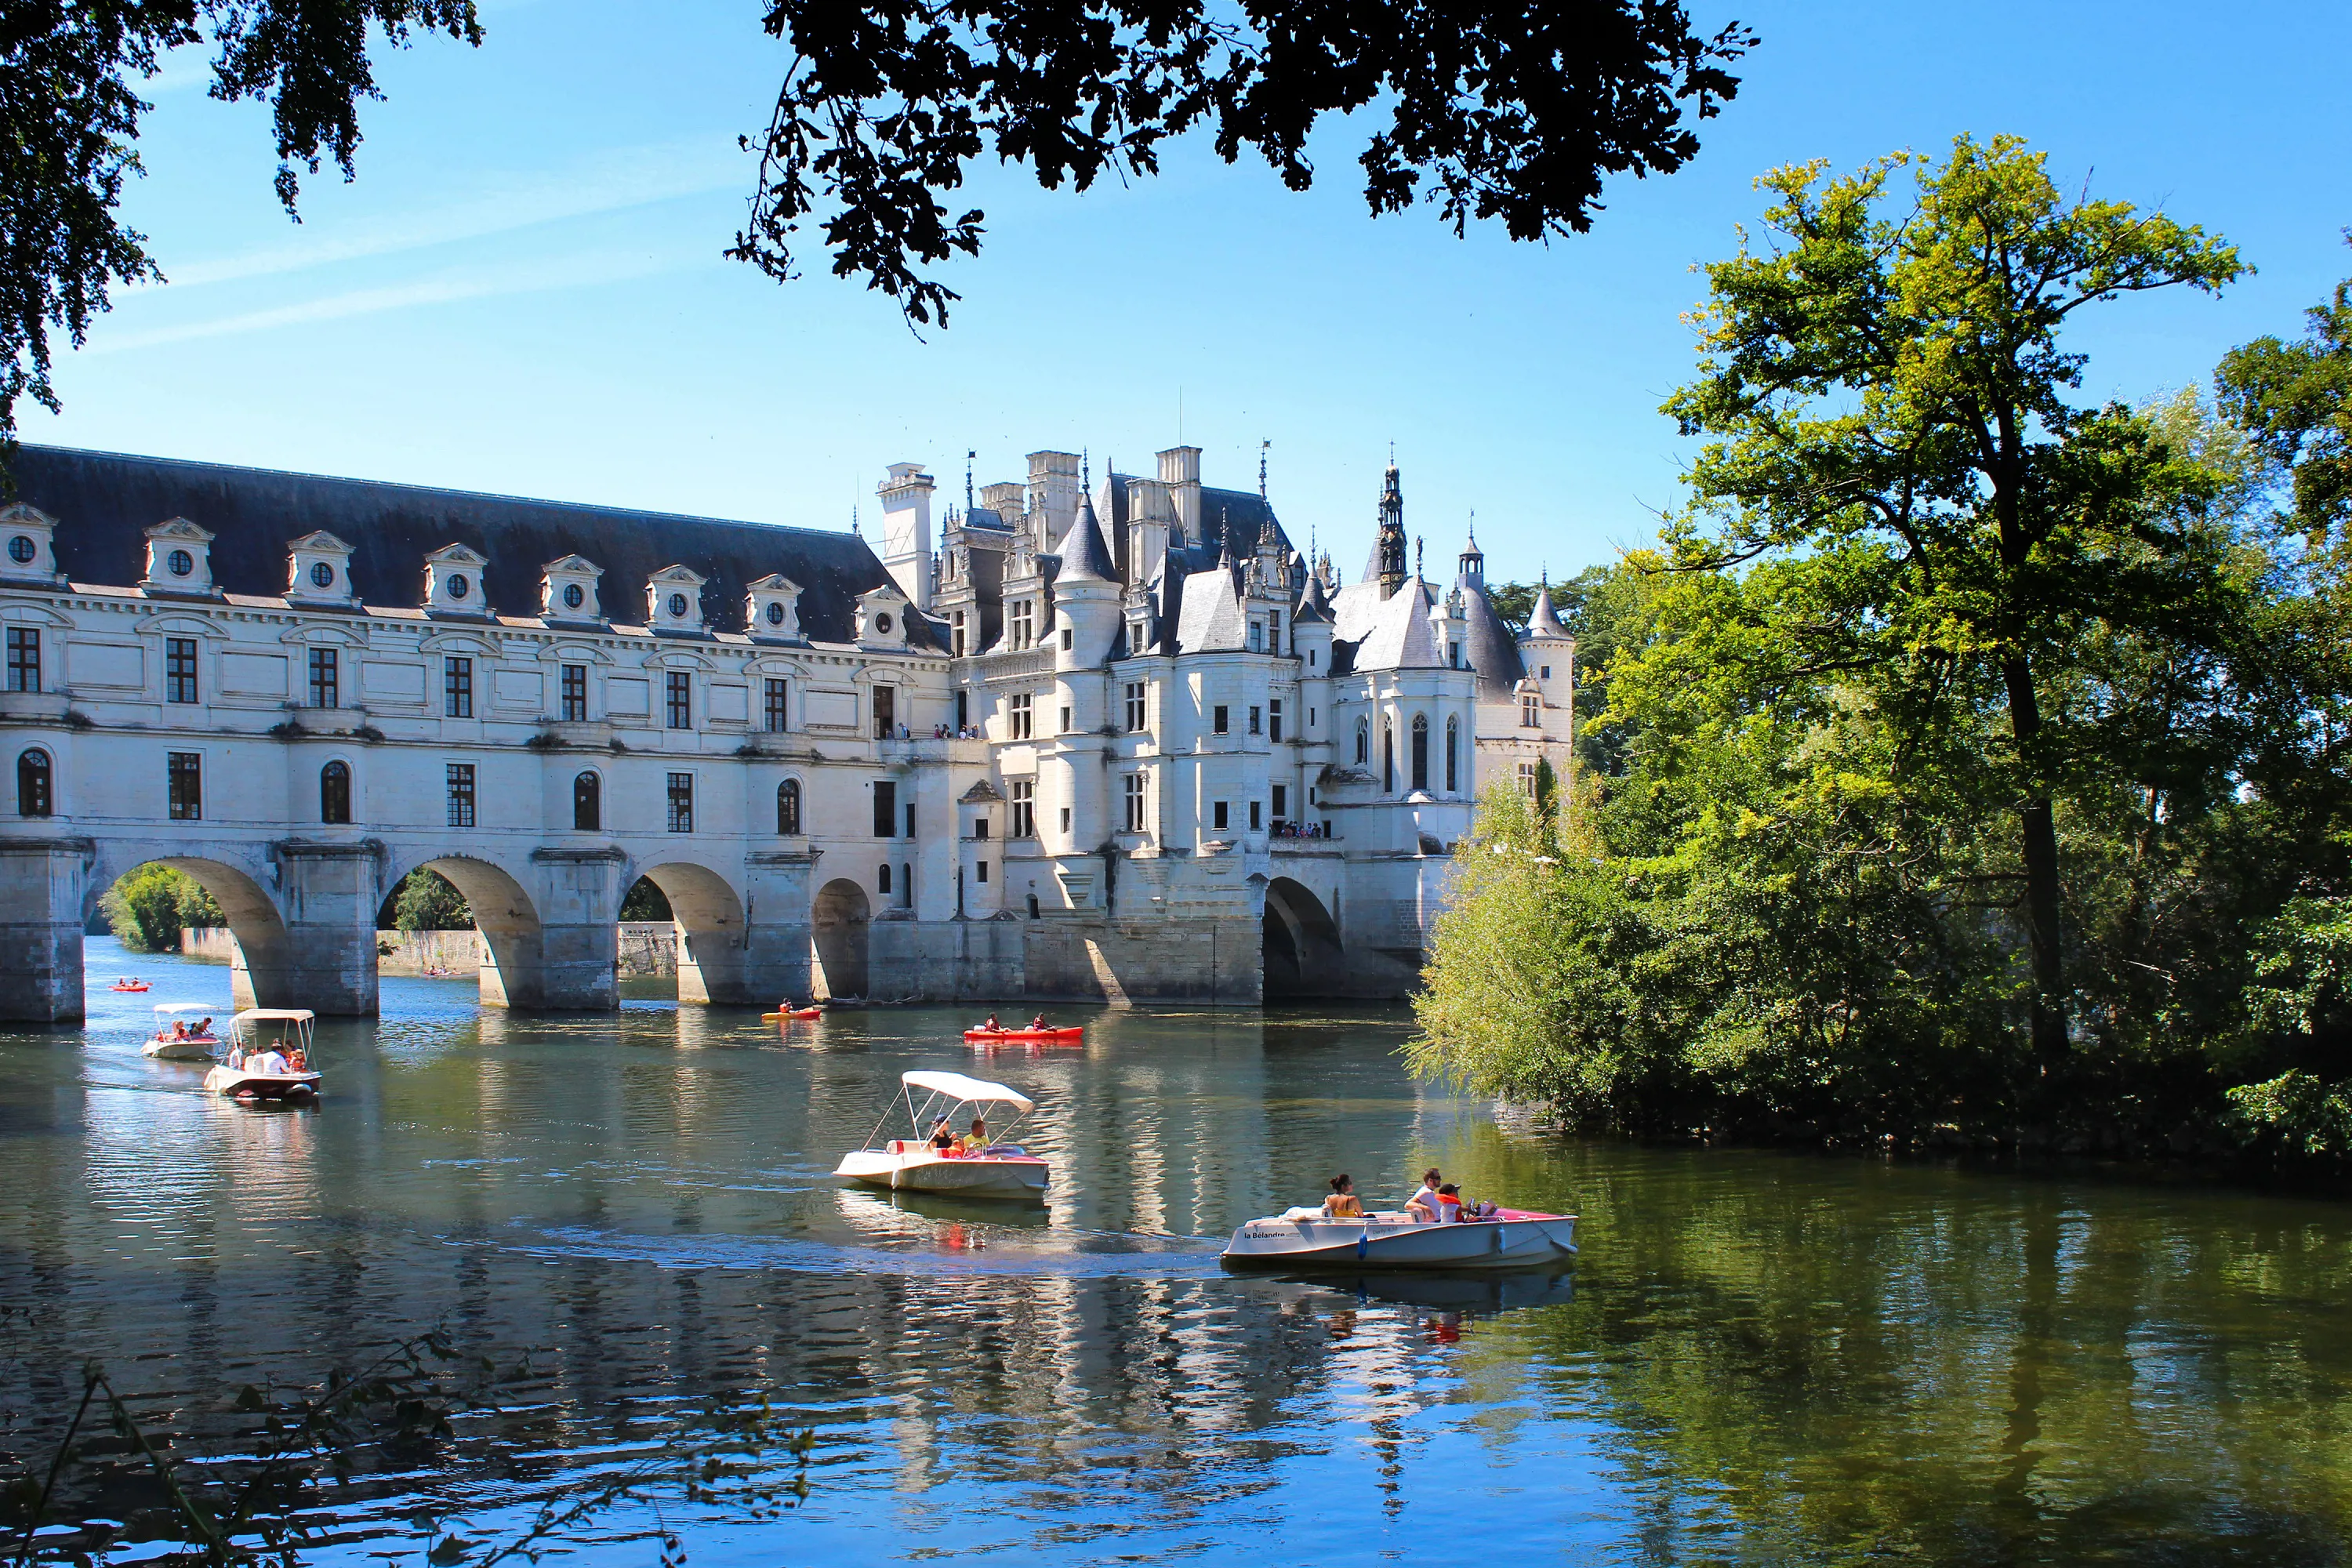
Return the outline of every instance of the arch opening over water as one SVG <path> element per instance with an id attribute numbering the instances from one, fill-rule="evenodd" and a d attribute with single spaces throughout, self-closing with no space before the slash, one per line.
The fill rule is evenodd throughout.
<path id="1" fill-rule="evenodd" d="M 1328 997 L 1345 995 L 1346 963 L 1337 925 L 1322 900 L 1306 886 L 1288 878 L 1275 878 L 1266 886 L 1262 927 L 1263 995 L 1269 1001 L 1289 998 Z"/>
<path id="2" fill-rule="evenodd" d="M 827 882 L 818 892 L 813 907 L 813 941 L 821 994 L 829 997 L 864 997 L 868 994 L 871 907 L 863 886 L 845 878 Z"/>
<path id="3" fill-rule="evenodd" d="M 479 979 L 481 1005 L 489 1007 L 538 1007 L 544 1004 L 545 930 L 528 890 L 507 870 L 488 861 L 452 854 L 422 861 L 419 866 L 446 879 L 464 897 L 482 942 L 484 956 Z"/>
<path id="4" fill-rule="evenodd" d="M 150 856 L 123 867 L 118 875 L 97 888 L 100 897 L 146 866 L 160 866 L 188 877 L 215 902 L 232 936 L 231 994 L 237 1008 L 310 1006 L 297 993 L 300 988 L 292 938 L 285 920 L 267 891 L 247 871 L 223 861 L 197 857 Z M 172 931 L 166 943 L 169 951 L 177 951 L 178 931 Z"/>
<path id="5" fill-rule="evenodd" d="M 744 969 L 746 922 L 744 903 L 731 885 L 716 872 L 699 864 L 680 861 L 645 867 L 640 874 L 657 888 L 669 905 L 676 932 L 678 998 L 687 1003 L 745 1003 L 755 999 L 746 994 Z"/>

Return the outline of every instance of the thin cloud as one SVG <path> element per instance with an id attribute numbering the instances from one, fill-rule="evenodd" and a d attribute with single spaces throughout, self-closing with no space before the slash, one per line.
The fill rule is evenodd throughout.
<path id="1" fill-rule="evenodd" d="M 295 241 L 214 260 L 168 266 L 166 289 L 175 289 L 268 276 L 501 234 L 565 219 L 624 210 L 740 184 L 749 175 L 731 148 L 723 149 L 712 142 L 680 143 L 622 150 L 560 174 L 484 191 L 468 199 L 434 210 L 385 215 L 341 230 L 306 231 Z"/>
<path id="2" fill-rule="evenodd" d="M 131 352 L 191 341 L 251 332 L 425 306 L 623 281 L 689 268 L 698 258 L 640 255 L 581 257 L 562 261 L 487 268 L 453 269 L 430 278 L 204 321 L 107 336 L 95 336 L 85 353 L 98 354 Z"/>

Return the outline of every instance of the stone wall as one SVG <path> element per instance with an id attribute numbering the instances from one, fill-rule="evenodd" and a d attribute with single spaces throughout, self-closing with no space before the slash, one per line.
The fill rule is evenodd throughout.
<path id="1" fill-rule="evenodd" d="M 482 966 L 481 939 L 475 930 L 408 931 L 382 930 L 377 932 L 378 970 L 381 974 L 477 978 Z M 617 927 L 619 973 L 625 978 L 673 976 L 677 972 L 677 929 L 669 922 L 623 922 Z M 182 931 L 182 953 L 201 962 L 230 963 L 235 951 L 231 931 L 225 928 L 191 928 Z"/>

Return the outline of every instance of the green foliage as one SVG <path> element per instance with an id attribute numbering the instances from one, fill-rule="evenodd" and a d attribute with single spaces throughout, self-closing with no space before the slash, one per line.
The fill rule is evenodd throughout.
<path id="1" fill-rule="evenodd" d="M 2352 1156 L 2352 1089 L 2329 1084 L 2297 1068 L 2267 1081 L 2231 1088 L 2227 1095 L 2238 1132 L 2246 1143 L 2297 1162 L 2341 1162 Z"/>
<path id="2" fill-rule="evenodd" d="M 2294 500 L 2298 522 L 2316 542 L 2340 532 L 2352 517 L 2352 280 L 2338 285 L 2330 302 L 2305 312 L 2310 330 L 2304 342 L 2290 344 L 2274 336 L 2261 338 L 2227 354 L 2217 375 L 2225 413 L 2259 440 L 2269 456 L 2294 470 Z"/>
<path id="3" fill-rule="evenodd" d="M 665 894 L 651 879 L 640 877 L 625 896 L 619 917 L 621 921 L 667 922 L 675 920 L 671 907 Z"/>
<path id="4" fill-rule="evenodd" d="M 1486 593 L 1490 605 L 1502 622 L 1513 627 L 1524 628 L 1531 618 L 1538 584 L 1526 583 L 1488 584 Z"/>
<path id="5" fill-rule="evenodd" d="M 1669 405 L 1706 444 L 1694 470 L 1695 509 L 1667 529 L 1664 552 L 1598 575 L 1616 647 L 1585 677 L 1607 700 L 1586 733 L 1607 738 L 1618 765 L 1586 768 L 1572 854 L 1528 853 L 1512 803 L 1489 800 L 1459 871 L 1461 901 L 1439 922 L 1415 1061 L 1489 1091 L 1560 1104 L 1588 1125 L 1853 1140 L 1993 1137 L 2086 1150 L 2326 1149 L 2347 1068 L 2352 895 L 2352 635 L 2342 560 L 2274 510 L 2281 450 L 2184 394 L 2145 408 L 2072 409 L 2062 395 L 2081 370 L 2055 332 L 2079 304 L 2168 281 L 2210 288 L 2236 273 L 2234 254 L 2194 230 L 2109 204 L 2062 202 L 2022 147 L 1960 142 L 1949 163 L 1920 173 L 1917 206 L 1878 212 L 1890 163 L 1843 182 L 1805 168 L 1773 177 L 1780 249 L 1713 268 L 1702 378 Z M 2035 284 L 1984 275 L 1996 252 Z"/>
<path id="6" fill-rule="evenodd" d="M 465 898 L 452 883 L 426 867 L 409 872 L 395 895 L 394 917 L 396 929 L 405 931 L 472 929 L 475 923 Z"/>
<path id="7" fill-rule="evenodd" d="M 148 863 L 123 876 L 100 897 L 100 910 L 113 934 L 129 950 L 141 952 L 178 952 L 183 929 L 221 927 L 228 921 L 212 896 L 190 876 L 160 863 Z"/>

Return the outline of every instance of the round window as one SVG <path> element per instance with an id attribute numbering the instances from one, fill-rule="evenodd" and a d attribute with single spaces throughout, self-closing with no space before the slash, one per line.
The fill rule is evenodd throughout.
<path id="1" fill-rule="evenodd" d="M 335 580 L 335 569 L 331 563 L 322 561 L 313 564 L 310 571 L 310 579 L 314 585 L 322 589 L 331 587 Z"/>
<path id="2" fill-rule="evenodd" d="M 583 605 L 585 596 L 583 587 L 577 583 L 566 584 L 562 591 L 562 602 L 568 608 L 578 609 Z"/>
<path id="3" fill-rule="evenodd" d="M 35 542 L 27 536 L 18 535 L 9 541 L 8 554 L 13 561 L 20 564 L 30 563 L 34 559 L 37 551 Z"/>
<path id="4" fill-rule="evenodd" d="M 448 593 L 453 599 L 461 599 L 466 598 L 469 591 L 469 584 L 466 576 L 461 574 L 452 575 L 449 581 Z"/>
<path id="5" fill-rule="evenodd" d="M 173 550 L 167 559 L 167 568 L 173 575 L 185 577 L 194 572 L 194 557 L 187 550 Z"/>
<path id="6" fill-rule="evenodd" d="M 766 606 L 765 618 L 771 626 L 780 626 L 783 623 L 785 616 L 784 607 L 781 602 L 772 602 Z"/>
<path id="7" fill-rule="evenodd" d="M 674 618 L 684 618 L 688 612 L 688 601 L 682 594 L 674 594 L 669 596 L 668 605 L 669 612 Z"/>
<path id="8" fill-rule="evenodd" d="M 876 616 L 874 625 L 877 634 L 887 635 L 892 629 L 892 617 L 888 613 L 882 613 Z"/>

